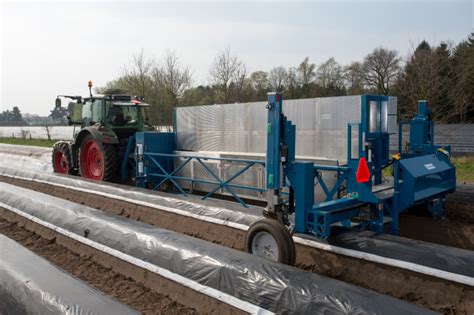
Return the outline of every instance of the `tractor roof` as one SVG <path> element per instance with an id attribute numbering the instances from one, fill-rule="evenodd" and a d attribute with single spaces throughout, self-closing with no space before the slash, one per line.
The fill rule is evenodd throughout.
<path id="1" fill-rule="evenodd" d="M 125 94 L 94 94 L 92 98 L 95 99 L 100 99 L 111 100 L 114 105 L 121 106 L 145 106 L 143 107 L 149 106 L 149 104 L 142 102 L 140 99 L 134 98 L 132 96 Z M 89 97 L 84 97 L 83 100 L 86 101 L 92 100 L 91 99 L 90 95 Z"/>
<path id="2" fill-rule="evenodd" d="M 147 107 L 150 105 L 142 102 L 138 100 L 133 100 L 131 101 L 120 101 L 112 102 L 113 105 L 120 106 L 134 106 Z"/>

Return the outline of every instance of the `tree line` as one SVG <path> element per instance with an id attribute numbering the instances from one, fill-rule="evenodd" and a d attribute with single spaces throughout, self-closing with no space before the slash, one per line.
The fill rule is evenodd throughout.
<path id="1" fill-rule="evenodd" d="M 47 126 L 58 125 L 67 125 L 67 121 L 66 117 L 68 116 L 73 104 L 71 104 L 68 109 L 62 108 L 58 109 L 56 108 L 51 111 L 50 115 L 46 116 L 42 116 L 35 114 L 22 114 L 19 107 L 15 106 L 10 110 L 6 110 L 0 113 L 0 126 L 42 126 L 49 125 Z"/>
<path id="2" fill-rule="evenodd" d="M 429 101 L 433 109 L 434 120 L 439 123 L 474 123 L 474 33 L 471 33 L 467 38 L 456 45 L 442 41 L 438 46 L 432 47 L 425 40 L 418 44 L 406 58 L 402 58 L 397 51 L 381 47 L 376 48 L 360 61 L 355 61 L 347 65 L 342 65 L 332 57 L 318 65 L 307 57 L 294 67 L 277 66 L 267 71 L 259 70 L 250 73 L 244 61 L 228 48 L 218 53 L 213 59 L 209 67 L 208 83 L 194 86 L 190 67 L 182 63 L 174 51 L 169 50 L 159 59 L 146 56 L 143 51 L 135 55 L 130 63 L 124 66 L 119 77 L 109 82 L 103 87 L 97 88 L 95 92 L 99 93 L 109 88 L 120 88 L 130 94 L 143 96 L 151 106 L 150 114 L 151 122 L 156 125 L 171 125 L 173 107 L 227 103 L 261 101 L 266 100 L 266 93 L 272 91 L 283 91 L 286 99 L 293 99 L 364 94 L 368 93 L 398 96 L 399 119 L 411 118 L 416 112 L 418 100 L 424 99 Z M 24 125 L 25 123 L 17 106 L 11 111 L 0 112 L 0 125 Z M 69 110 L 55 108 L 47 118 L 54 123 L 64 123 Z"/>
<path id="3" fill-rule="evenodd" d="M 406 58 L 402 58 L 397 51 L 381 47 L 375 49 L 361 60 L 343 66 L 333 58 L 316 65 L 307 57 L 299 64 L 294 67 L 277 66 L 267 71 L 261 70 L 249 73 L 244 61 L 227 48 L 217 54 L 210 65 L 207 84 L 194 86 L 189 66 L 183 65 L 175 52 L 169 51 L 159 60 L 145 56 L 143 51 L 133 57 L 132 62 L 123 68 L 121 75 L 97 91 L 99 92 L 106 88 L 121 88 L 131 94 L 144 96 L 151 105 L 151 118 L 154 124 L 171 124 L 173 107 L 226 103 L 260 101 L 265 100 L 267 91 L 284 91 L 286 99 L 291 99 L 349 95 L 369 93 L 398 96 L 399 117 L 403 119 L 412 117 L 416 113 L 418 100 L 425 99 L 429 101 L 434 111 L 434 119 L 441 123 L 474 123 L 474 32 L 467 39 L 456 45 L 444 42 L 433 48 L 425 41 L 420 42 Z"/>
<path id="4" fill-rule="evenodd" d="M 23 126 L 27 124 L 24 120 L 23 121 L 22 115 L 18 107 L 16 106 L 11 109 L 13 110 L 6 110 L 0 113 L 0 126 Z"/>

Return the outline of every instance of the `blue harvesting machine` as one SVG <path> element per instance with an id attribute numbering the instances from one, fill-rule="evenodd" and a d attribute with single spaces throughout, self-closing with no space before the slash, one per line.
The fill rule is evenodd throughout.
<path id="1" fill-rule="evenodd" d="M 383 234 L 385 224 L 392 234 L 398 234 L 400 213 L 416 205 L 425 205 L 433 215 L 443 217 L 446 195 L 456 189 L 455 169 L 450 160 L 450 147 L 434 145 L 434 125 L 430 117 L 431 111 L 426 101 L 419 101 L 417 115 L 412 120 L 399 123 L 398 153 L 390 154 L 390 134 L 387 127 L 387 112 L 388 96 L 362 95 L 360 103 L 361 122 L 347 124 L 347 160 L 343 165 L 324 165 L 296 159 L 296 127 L 284 114 L 282 93 L 269 93 L 267 102 L 266 149 L 265 159 L 233 159 L 229 157 L 217 157 L 201 156 L 188 151 L 186 155 L 176 153 L 176 132 L 141 132 L 136 134 L 135 160 L 136 164 L 136 184 L 140 187 L 158 189 L 167 184 L 175 187 L 176 192 L 186 195 L 190 192 L 183 187 L 184 182 L 195 181 L 214 186 L 201 197 L 207 198 L 219 191 L 224 191 L 246 207 L 245 199 L 235 191 L 242 189 L 254 189 L 265 196 L 266 204 L 264 212 L 265 219 L 256 222 L 248 229 L 246 243 L 248 252 L 291 264 L 294 260 L 294 246 L 291 236 L 294 232 L 327 239 L 336 225 L 351 228 L 368 229 Z M 249 187 L 237 182 L 237 178 L 257 164 L 264 169 L 264 188 Z M 244 164 L 233 175 L 223 179 L 205 162 L 210 160 Z M 180 173 L 193 160 L 209 174 L 208 179 L 194 179 Z M 269 235 L 280 254 L 275 256 L 262 249 L 261 244 Z M 315 201 L 315 182 L 322 189 L 323 195 L 319 202 Z M 409 128 L 409 138 L 404 142 L 404 126 Z M 327 182 L 323 174 L 331 173 L 332 182 Z"/>

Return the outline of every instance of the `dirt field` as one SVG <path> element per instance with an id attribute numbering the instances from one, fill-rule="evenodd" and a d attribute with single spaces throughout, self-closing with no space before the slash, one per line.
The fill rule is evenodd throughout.
<path id="1" fill-rule="evenodd" d="M 474 314 L 474 288 L 405 270 L 386 266 L 314 249 L 297 243 L 297 266 L 305 270 L 328 276 L 398 298 L 448 314 Z M 84 193 L 40 183 L 18 180 L 4 177 L 0 180 L 69 200 L 75 202 L 144 222 L 163 228 L 172 230 L 237 249 L 243 250 L 244 232 L 230 227 L 210 223 L 147 207 L 96 195 Z M 424 220 L 423 225 L 434 220 L 429 218 L 405 215 L 402 222 L 402 227 L 418 220 Z M 462 245 L 458 234 L 453 234 L 449 240 L 450 244 Z M 450 222 L 446 221 L 447 226 L 445 230 L 439 228 L 432 230 L 449 235 L 450 227 Z M 469 239 L 465 247 L 472 248 L 473 238 Z M 417 230 L 417 225 L 413 224 L 413 231 Z M 434 226 L 440 222 L 432 222 Z"/>

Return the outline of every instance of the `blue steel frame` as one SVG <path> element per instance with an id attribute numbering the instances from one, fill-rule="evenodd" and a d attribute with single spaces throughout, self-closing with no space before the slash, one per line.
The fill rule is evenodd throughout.
<path id="1" fill-rule="evenodd" d="M 145 182 L 153 182 L 153 190 L 156 190 L 168 181 L 172 183 L 180 193 L 186 196 L 187 194 L 181 185 L 177 181 L 181 180 L 185 181 L 216 185 L 218 185 L 202 197 L 203 200 L 211 196 L 220 189 L 224 189 L 237 201 L 243 206 L 248 208 L 248 205 L 231 189 L 234 188 L 248 189 L 264 193 L 265 189 L 256 187 L 237 184 L 233 184 L 232 182 L 247 171 L 254 165 L 260 165 L 265 166 L 265 161 L 241 159 L 220 158 L 197 156 L 185 156 L 174 154 L 157 153 L 143 152 L 143 156 L 150 159 L 153 163 L 162 173 L 147 173 Z M 227 179 L 223 181 L 203 161 L 207 160 L 223 161 L 245 165 L 245 167 L 233 174 Z M 184 176 L 178 176 L 177 173 L 193 160 L 197 161 L 204 169 L 208 175 L 215 179 L 215 181 L 192 178 Z M 163 157 L 171 159 L 178 158 L 184 159 L 184 161 L 170 172 L 167 171 L 155 157 Z M 161 179 L 157 184 L 152 180 L 156 177 Z"/>

